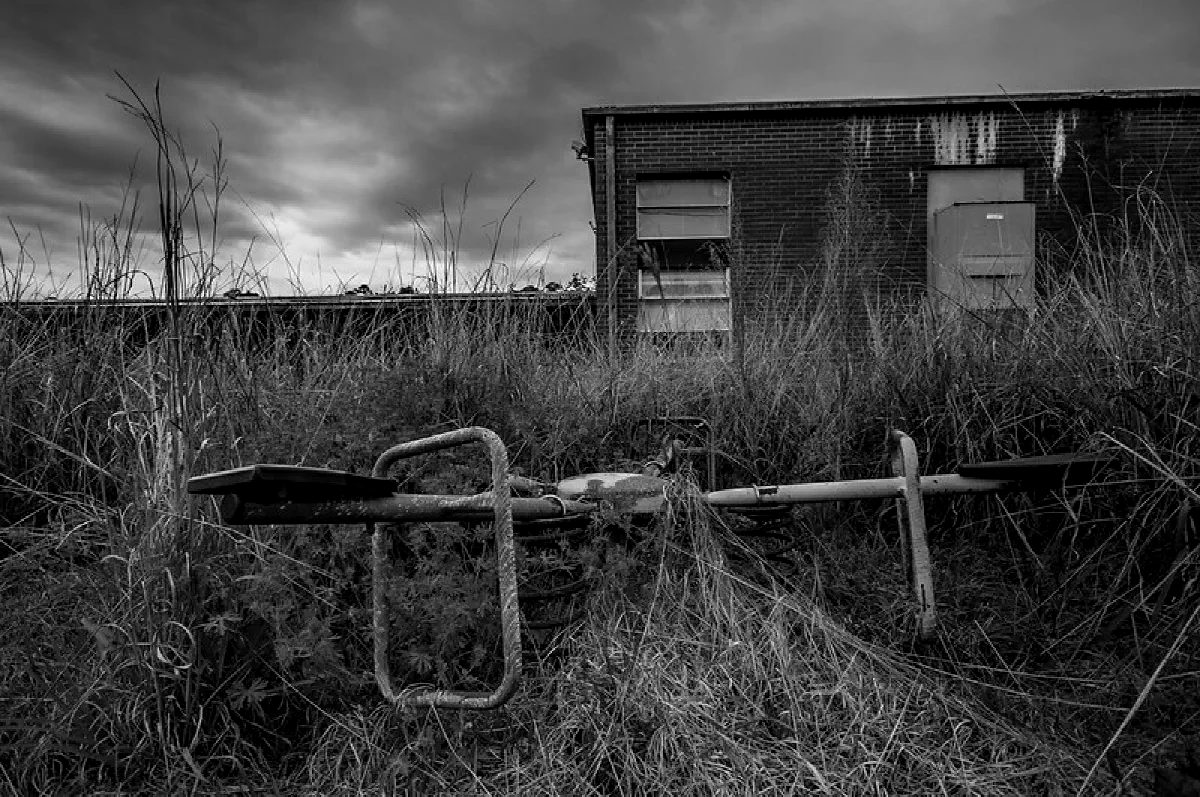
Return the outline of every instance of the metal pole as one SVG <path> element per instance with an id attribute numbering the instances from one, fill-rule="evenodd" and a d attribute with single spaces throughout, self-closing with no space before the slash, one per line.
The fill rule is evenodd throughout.
<path id="1" fill-rule="evenodd" d="M 615 355 L 617 327 L 617 280 L 619 272 L 616 252 L 617 248 L 615 135 L 615 117 L 610 114 L 605 119 L 605 228 L 606 235 L 605 262 L 599 266 L 606 268 L 608 280 L 607 303 L 608 344 L 610 357 Z"/>
<path id="2" fill-rule="evenodd" d="M 932 637 L 936 626 L 937 618 L 932 576 L 932 565 L 926 539 L 926 524 L 922 496 L 922 480 L 919 474 L 919 465 L 915 445 L 910 437 L 902 431 L 894 430 L 891 435 L 890 443 L 893 472 L 903 484 L 902 493 L 896 500 L 898 525 L 902 538 L 907 529 L 911 562 L 911 582 L 918 609 L 917 620 L 918 639 L 924 641 Z"/>
<path id="3" fill-rule="evenodd" d="M 729 507 L 832 502 L 841 501 L 897 498 L 903 496 L 906 482 L 903 477 L 883 478 L 735 488 L 710 492 L 704 496 L 709 505 Z M 1000 492 L 1019 488 L 1021 482 L 1010 480 L 982 479 L 964 477 L 957 474 L 940 474 L 919 477 L 920 492 L 927 495 Z"/>

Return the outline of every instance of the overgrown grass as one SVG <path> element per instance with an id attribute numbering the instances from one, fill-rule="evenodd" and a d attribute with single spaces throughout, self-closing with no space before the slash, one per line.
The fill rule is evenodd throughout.
<path id="1" fill-rule="evenodd" d="M 658 533 L 636 551 L 626 583 L 609 583 L 593 597 L 588 622 L 563 640 L 553 668 L 543 668 L 502 716 L 469 720 L 431 716 L 424 737 L 416 724 L 400 728 L 394 714 L 358 712 L 331 726 L 308 765 L 311 783 L 321 793 L 361 793 L 394 781 L 419 793 L 440 792 L 549 794 L 669 793 L 764 794 L 881 792 L 1025 794 L 1044 789 L 1052 792 L 1081 777 L 1087 761 L 1063 744 L 1016 726 L 886 649 L 862 641 L 807 596 L 787 589 L 775 578 L 739 574 L 725 551 L 738 541 L 685 484 Z"/>
<path id="2" fill-rule="evenodd" d="M 746 331 L 738 346 L 681 353 L 639 344 L 615 353 L 591 337 L 548 341 L 540 308 L 499 302 L 469 311 L 434 297 L 418 321 L 381 314 L 350 329 L 330 315 L 301 330 L 276 317 L 259 326 L 216 307 L 173 302 L 166 322 L 104 307 L 131 284 L 137 206 L 81 230 L 91 305 L 37 316 L 17 305 L 29 271 L 24 249 L 3 259 L 4 306 L 0 308 L 0 585 L 6 608 L 0 629 L 0 784 L 16 794 L 73 790 L 211 791 L 236 780 L 291 792 L 369 794 L 382 787 L 481 793 L 1103 793 L 1145 785 L 1148 766 L 1176 758 L 1197 736 L 1197 548 L 1184 511 L 1200 484 L 1200 283 L 1180 222 L 1151 194 L 1137 196 L 1137 221 L 1046 272 L 1037 309 L 1019 317 L 936 316 L 919 306 L 888 307 L 845 267 L 886 258 L 886 245 L 863 245 L 853 175 L 831 197 L 827 246 L 803 309 Z M 400 713 L 379 706 L 370 678 L 368 544 L 359 528 L 229 528 L 181 488 L 187 475 L 264 460 L 366 471 L 382 448 L 403 439 L 474 423 L 499 431 L 521 470 L 548 481 L 642 461 L 654 442 L 638 421 L 662 415 L 701 415 L 714 425 L 726 485 L 881 475 L 886 430 L 899 426 L 916 438 L 927 473 L 968 461 L 1086 448 L 1116 455 L 1105 487 L 1060 495 L 928 499 L 943 629 L 933 649 L 918 649 L 889 506 L 852 504 L 794 511 L 790 565 L 761 559 L 735 532 L 742 521 L 706 512 L 684 481 L 668 514 L 630 549 L 597 532 L 582 549 L 526 557 L 528 567 L 579 567 L 596 581 L 585 620 L 539 648 L 524 691 L 505 710 L 482 716 Z M 470 687 L 494 683 L 498 668 L 493 574 L 482 530 L 418 526 L 407 531 L 392 597 L 398 612 L 394 672 L 404 679 Z M 214 260 L 215 214 L 222 185 L 220 153 L 202 176 L 168 132 L 156 105 L 129 105 L 152 132 L 166 179 L 160 202 L 171 297 L 211 294 L 212 273 L 187 269 Z M 399 475 L 412 491 L 467 492 L 483 487 L 486 469 L 471 452 L 421 459 Z M 870 319 L 870 336 L 852 345 L 832 333 L 852 305 Z M 429 238 L 441 280 L 459 255 Z"/>

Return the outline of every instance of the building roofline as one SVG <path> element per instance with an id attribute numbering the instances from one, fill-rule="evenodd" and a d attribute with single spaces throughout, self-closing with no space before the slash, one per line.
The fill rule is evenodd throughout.
<path id="1" fill-rule="evenodd" d="M 1075 91 L 1054 91 L 1025 93 L 843 98 L 785 101 L 766 101 L 624 105 L 605 105 L 582 108 L 584 118 L 609 115 L 762 113 L 804 111 L 869 109 L 901 107 L 976 105 L 1001 105 L 1039 103 L 1060 103 L 1103 99 L 1122 101 L 1182 99 L 1200 99 L 1200 88 L 1158 88 L 1154 89 Z"/>

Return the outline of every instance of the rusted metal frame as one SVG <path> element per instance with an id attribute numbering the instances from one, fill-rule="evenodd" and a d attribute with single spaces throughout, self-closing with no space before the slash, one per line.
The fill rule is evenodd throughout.
<path id="1" fill-rule="evenodd" d="M 696 453 L 704 453 L 706 458 L 705 462 L 706 470 L 706 488 L 713 491 L 716 487 L 716 459 L 715 436 L 712 426 L 707 419 L 697 416 L 660 416 L 651 421 L 680 426 L 690 426 L 696 431 L 703 435 L 704 445 L 702 449 L 683 445 L 675 446 L 672 438 L 672 455 L 690 455 Z"/>
<path id="2" fill-rule="evenodd" d="M 388 659 L 389 637 L 389 616 L 386 593 L 387 528 L 393 524 L 367 523 L 372 539 L 372 585 L 375 677 L 381 693 L 386 700 L 403 707 L 431 707 L 482 710 L 497 708 L 509 700 L 519 685 L 522 666 L 520 618 L 517 596 L 517 580 L 512 526 L 513 520 L 513 501 L 510 491 L 507 451 L 501 439 L 493 431 L 480 427 L 470 427 L 394 446 L 380 455 L 373 469 L 373 476 L 383 477 L 398 460 L 472 442 L 480 442 L 486 446 L 491 459 L 492 487 L 487 497 L 493 514 L 498 570 L 504 664 L 504 673 L 500 685 L 491 693 L 464 692 L 451 690 L 393 690 Z"/>
<path id="3" fill-rule="evenodd" d="M 248 501 L 236 495 L 227 495 L 221 501 L 221 514 L 224 522 L 234 524 L 300 524 L 315 523 L 338 524 L 375 522 L 399 523 L 408 522 L 480 522 L 493 519 L 495 515 L 491 493 L 468 496 L 454 495 L 398 494 L 379 498 L 338 499 L 315 502 L 291 501 L 268 504 Z M 579 502 L 552 497 L 511 498 L 513 521 L 528 521 L 563 518 L 591 512 L 595 507 Z"/>

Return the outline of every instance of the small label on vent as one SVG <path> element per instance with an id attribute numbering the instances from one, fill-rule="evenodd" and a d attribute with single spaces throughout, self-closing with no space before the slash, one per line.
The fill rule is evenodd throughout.
<path id="1" fill-rule="evenodd" d="M 995 212 L 986 214 L 987 220 L 1004 220 L 1004 213 L 993 213 Z"/>

